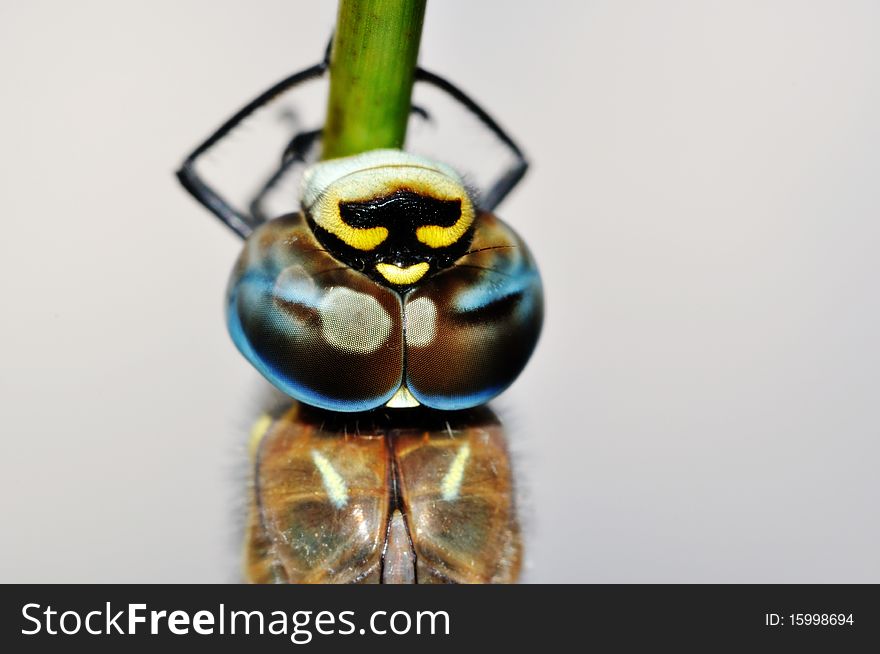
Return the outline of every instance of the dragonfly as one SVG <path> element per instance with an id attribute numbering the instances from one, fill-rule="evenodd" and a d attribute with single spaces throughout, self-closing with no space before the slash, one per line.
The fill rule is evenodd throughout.
<path id="1" fill-rule="evenodd" d="M 252 115 L 292 89 L 325 76 L 329 67 L 329 48 L 322 61 L 278 82 L 239 110 L 187 156 L 176 175 L 186 190 L 245 242 L 227 285 L 226 320 L 233 342 L 244 357 L 287 399 L 258 418 L 249 437 L 252 472 L 244 551 L 244 579 L 253 583 L 512 583 L 520 577 L 522 550 L 512 472 L 503 426 L 487 403 L 506 389 L 523 370 L 538 341 L 544 316 L 540 272 L 524 240 L 492 212 L 524 176 L 529 165 L 521 149 L 487 112 L 450 81 L 418 67 L 415 84 L 431 86 L 466 111 L 510 153 L 514 162 L 481 189 L 473 189 L 453 166 L 403 150 L 383 149 L 320 162 L 321 128 L 298 131 L 283 145 L 280 162 L 242 210 L 199 173 L 199 161 Z M 271 218 L 265 199 L 294 166 L 303 168 L 298 211 Z M 414 105 L 412 113 L 427 117 L 429 111 Z"/>

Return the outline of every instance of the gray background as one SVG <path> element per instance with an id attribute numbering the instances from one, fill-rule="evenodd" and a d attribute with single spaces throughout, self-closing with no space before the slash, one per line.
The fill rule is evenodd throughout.
<path id="1" fill-rule="evenodd" d="M 880 582 L 877 461 L 878 443 L 880 131 L 880 5 L 869 1 L 489 2 L 434 0 L 429 7 L 420 61 L 477 94 L 522 141 L 534 162 L 533 172 L 499 212 L 529 240 L 544 272 L 548 307 L 545 335 L 528 370 L 498 404 L 507 416 L 521 482 L 528 551 L 527 580 L 558 582 Z M 232 346 L 222 321 L 222 295 L 239 243 L 180 191 L 170 175 L 184 152 L 243 101 L 280 77 L 319 58 L 334 20 L 333 2 L 4 2 L 0 11 L 0 76 L 4 81 L 0 158 L 2 325 L 0 329 L 0 581 L 223 581 L 235 579 L 245 436 L 263 384 Z"/>

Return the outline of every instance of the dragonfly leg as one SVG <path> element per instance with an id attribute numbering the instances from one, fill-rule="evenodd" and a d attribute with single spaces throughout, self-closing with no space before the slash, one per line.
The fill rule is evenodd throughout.
<path id="1" fill-rule="evenodd" d="M 434 86 L 447 94 L 473 114 L 511 151 L 515 158 L 515 163 L 495 180 L 486 192 L 481 200 L 481 208 L 487 211 L 492 211 L 515 187 L 524 176 L 528 168 L 528 162 L 523 152 L 512 138 L 488 113 L 463 91 L 444 78 L 422 68 L 416 68 L 416 80 Z"/>
<path id="2" fill-rule="evenodd" d="M 270 175 L 250 202 L 249 207 L 250 214 L 257 220 L 259 224 L 265 222 L 274 216 L 268 216 L 266 208 L 263 206 L 266 196 L 293 167 L 306 161 L 309 154 L 315 143 L 320 137 L 322 130 L 318 129 L 297 133 L 291 140 L 285 149 L 280 166 Z"/>
<path id="3" fill-rule="evenodd" d="M 280 94 L 302 83 L 319 77 L 324 74 L 328 65 L 326 61 L 322 62 L 285 78 L 258 96 L 246 105 L 225 122 L 191 153 L 186 158 L 177 173 L 178 178 L 185 189 L 189 192 L 203 205 L 242 238 L 246 238 L 263 220 L 253 215 L 238 210 L 226 200 L 212 187 L 203 180 L 196 170 L 196 164 L 200 157 L 228 135 L 245 119 L 259 109 L 269 103 Z"/>

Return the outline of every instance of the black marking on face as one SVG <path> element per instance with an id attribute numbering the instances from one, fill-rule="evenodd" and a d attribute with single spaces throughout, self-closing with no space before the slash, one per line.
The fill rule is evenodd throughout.
<path id="1" fill-rule="evenodd" d="M 407 189 L 400 189 L 389 195 L 364 201 L 352 202 L 340 201 L 339 206 L 340 216 L 343 221 L 353 227 L 366 228 L 384 226 L 391 230 L 397 230 L 403 228 L 415 228 L 427 225 L 437 225 L 443 227 L 452 227 L 461 216 L 461 199 L 443 200 L 417 193 Z"/>
<path id="2" fill-rule="evenodd" d="M 372 250 L 356 249 L 318 224 L 308 215 L 308 222 L 319 242 L 340 261 L 355 270 L 362 272 L 382 284 L 403 293 L 439 271 L 450 267 L 467 252 L 473 237 L 475 220 L 460 239 L 446 247 L 432 248 L 417 239 L 416 230 L 422 226 L 435 225 L 446 228 L 453 226 L 461 217 L 461 200 L 443 200 L 406 189 L 400 189 L 388 195 L 364 201 L 339 203 L 340 218 L 349 226 L 362 229 L 382 226 L 388 228 L 389 236 Z M 404 285 L 391 283 L 375 269 L 377 263 L 389 263 L 403 268 L 426 261 L 431 268 L 416 284 Z"/>

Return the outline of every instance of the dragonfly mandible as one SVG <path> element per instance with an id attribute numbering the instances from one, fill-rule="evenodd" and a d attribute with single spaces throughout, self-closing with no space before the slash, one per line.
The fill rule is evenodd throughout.
<path id="1" fill-rule="evenodd" d="M 250 435 L 253 473 L 244 567 L 246 581 L 261 583 L 509 583 L 518 579 L 522 547 L 516 515 L 510 462 L 500 421 L 484 404 L 507 388 L 523 370 L 537 343 L 543 319 L 543 296 L 539 271 L 525 242 L 492 212 L 524 176 L 528 164 L 518 145 L 476 102 L 447 80 L 418 67 L 415 82 L 436 88 L 470 113 L 513 154 L 514 163 L 480 192 L 470 188 L 452 166 L 401 150 L 378 150 L 328 161 L 313 161 L 320 146 L 321 129 L 300 131 L 285 144 L 280 164 L 244 210 L 237 208 L 197 172 L 200 159 L 251 115 L 288 90 L 323 76 L 329 68 L 325 60 L 279 82 L 238 111 L 187 157 L 177 174 L 182 185 L 245 242 L 229 281 L 226 306 L 227 325 L 234 343 L 247 360 L 290 401 L 260 417 Z M 263 204 L 266 195 L 292 166 L 304 166 L 299 211 L 268 220 Z"/>

